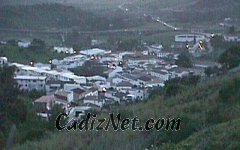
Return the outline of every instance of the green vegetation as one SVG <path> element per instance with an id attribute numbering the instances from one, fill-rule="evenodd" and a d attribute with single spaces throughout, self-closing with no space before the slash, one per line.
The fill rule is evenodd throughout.
<path id="1" fill-rule="evenodd" d="M 193 78 L 189 79 L 179 80 L 180 85 L 189 84 L 174 96 L 167 98 L 160 94 L 153 97 L 148 102 L 144 102 L 134 105 L 130 105 L 125 108 L 113 107 L 112 111 L 116 113 L 119 112 L 125 117 L 139 116 L 143 122 L 149 118 L 170 117 L 174 118 L 178 117 L 182 119 L 181 130 L 177 132 L 167 131 L 130 131 L 118 132 L 110 130 L 108 132 L 104 131 L 98 132 L 82 132 L 78 131 L 54 133 L 49 136 L 49 137 L 37 142 L 28 142 L 20 146 L 21 145 L 16 146 L 16 149 L 54 149 L 107 149 L 114 147 L 118 149 L 142 149 L 149 148 L 152 146 L 159 149 L 187 149 L 215 148 L 222 146 L 227 149 L 239 149 L 238 132 L 240 107 L 239 98 L 240 100 L 239 94 L 240 86 L 239 82 L 240 78 L 240 73 L 239 72 L 232 75 L 230 74 L 205 81 L 199 81 Z M 222 93 L 231 93 L 223 96 Z M 103 113 L 100 118 L 106 116 Z"/>
<path id="2" fill-rule="evenodd" d="M 210 41 L 212 45 L 215 49 L 225 49 L 230 48 L 239 44 L 238 42 L 226 42 L 224 41 L 224 37 L 222 36 L 216 35 L 216 37 L 215 35 L 213 39 L 212 37 Z"/>
<path id="3" fill-rule="evenodd" d="M 184 51 L 178 56 L 178 60 L 176 60 L 175 64 L 181 67 L 190 68 L 194 65 L 193 64 L 190 53 L 186 51 Z"/>
<path id="4" fill-rule="evenodd" d="M 93 60 L 89 60 L 91 61 L 87 61 L 83 64 L 84 65 L 70 70 L 75 74 L 81 76 L 94 76 L 96 75 L 105 76 L 104 71 L 107 67 L 108 66 L 104 67 L 102 66 L 95 61 Z"/>
<path id="5" fill-rule="evenodd" d="M 0 45 L 0 55 L 3 56 L 7 57 L 10 62 L 16 62 L 20 63 L 29 64 L 30 61 L 46 63 L 50 62 L 49 61 L 49 59 L 60 59 L 66 57 L 66 55 L 64 54 L 59 54 L 55 52 L 51 51 L 51 49 L 45 47 L 43 48 L 45 49 L 34 47 L 38 45 L 33 45 L 28 48 L 20 48 L 14 45 L 13 45 L 7 44 L 9 45 Z"/>
<path id="6" fill-rule="evenodd" d="M 40 5 L 20 6 L 1 6 L 0 13 L 0 17 L 4 21 L 1 21 L 0 26 L 2 28 L 6 28 L 29 29 L 43 29 L 56 28 L 54 29 L 68 28 L 72 27 L 77 26 L 81 29 L 89 30 L 90 29 L 100 29 L 107 26 L 107 20 L 103 18 L 97 17 L 91 13 L 82 11 L 75 8 L 71 6 L 66 6 L 58 4 L 38 4 Z M 98 21 L 98 24 L 94 23 Z"/>
<path id="7" fill-rule="evenodd" d="M 229 69 L 239 66 L 240 62 L 240 46 L 236 47 L 234 47 L 230 48 L 226 51 L 220 55 L 220 57 L 218 61 L 225 67 Z"/>
<path id="8" fill-rule="evenodd" d="M 0 147 L 1 149 L 5 147 L 9 149 L 13 146 L 14 143 L 23 143 L 29 140 L 37 140 L 41 138 L 51 131 L 55 130 L 54 126 L 48 123 L 36 114 L 35 110 L 34 110 L 31 102 L 40 96 L 42 96 L 41 93 L 33 92 L 27 92 L 19 91 L 16 84 L 15 80 L 13 79 L 14 67 L 4 67 L 0 69 L 0 84 L 1 82 L 0 91 L 0 98 L 1 96 L 0 105 Z M 58 113 L 63 112 L 63 111 L 57 104 L 56 107 L 50 112 L 51 116 L 49 120 L 53 123 Z"/>

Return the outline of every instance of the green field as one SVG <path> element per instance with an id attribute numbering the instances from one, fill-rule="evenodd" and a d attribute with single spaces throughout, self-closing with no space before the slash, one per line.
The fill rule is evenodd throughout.
<path id="1" fill-rule="evenodd" d="M 8 58 L 8 61 L 12 62 L 16 62 L 20 63 L 29 64 L 30 61 L 46 63 L 50 62 L 49 61 L 49 59 L 60 59 L 66 57 L 66 55 L 64 54 L 60 54 L 53 52 L 49 50 L 36 51 L 32 51 L 28 49 L 23 49 L 13 46 L 0 46 L 0 55 Z"/>

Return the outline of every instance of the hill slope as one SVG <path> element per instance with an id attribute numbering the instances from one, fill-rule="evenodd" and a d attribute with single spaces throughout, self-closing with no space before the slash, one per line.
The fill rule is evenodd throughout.
<path id="1" fill-rule="evenodd" d="M 134 116 L 138 116 L 141 120 L 145 120 L 149 118 L 169 118 L 182 118 L 181 130 L 176 132 L 162 130 L 158 131 L 154 130 L 149 131 L 132 131 L 128 130 L 123 132 L 108 130 L 110 131 L 92 132 L 82 132 L 78 130 L 70 132 L 58 132 L 49 136 L 38 142 L 28 142 L 20 146 L 16 146 L 16 149 L 60 149 L 113 149 L 143 149 L 151 147 L 167 149 L 179 147 L 184 149 L 185 145 L 189 144 L 192 149 L 200 149 L 203 147 L 208 147 L 208 143 L 213 147 L 218 147 L 227 143 L 231 143 L 231 146 L 225 148 L 227 149 L 238 148 L 240 143 L 237 134 L 234 129 L 239 124 L 240 102 L 240 72 L 233 74 L 230 74 L 207 81 L 202 81 L 196 86 L 193 85 L 186 88 L 176 96 L 165 98 L 159 94 L 155 94 L 148 102 L 145 102 L 134 105 L 130 105 L 125 108 L 118 109 L 118 107 L 112 108 L 114 113 L 120 112 L 125 117 L 133 118 Z M 204 142 L 200 142 L 203 146 L 195 145 L 199 139 L 204 139 Z M 206 133 L 209 138 L 203 138 Z M 107 115 L 103 114 L 100 118 Z M 212 142 L 213 138 L 216 142 Z M 232 121 L 232 124 L 227 122 Z"/>

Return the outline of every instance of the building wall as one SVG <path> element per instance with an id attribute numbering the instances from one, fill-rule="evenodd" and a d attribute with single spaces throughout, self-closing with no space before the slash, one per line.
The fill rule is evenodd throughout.
<path id="1" fill-rule="evenodd" d="M 43 91 L 45 90 L 46 80 L 39 80 L 41 79 L 37 80 L 39 79 L 34 80 L 30 79 L 22 79 L 24 80 L 18 79 L 17 82 L 19 86 L 20 90 L 24 90 L 31 91 L 35 89 L 35 90 L 39 91 Z"/>
<path id="2" fill-rule="evenodd" d="M 196 41 L 204 40 L 206 38 L 202 35 L 197 35 L 188 34 L 184 35 L 176 35 L 175 38 L 175 42 L 193 42 L 194 41 L 194 37 L 195 35 Z"/>

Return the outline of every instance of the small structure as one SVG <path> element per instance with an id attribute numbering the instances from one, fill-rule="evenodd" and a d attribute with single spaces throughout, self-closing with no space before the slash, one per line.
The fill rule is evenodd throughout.
<path id="1" fill-rule="evenodd" d="M 103 55 L 107 52 L 106 51 L 98 48 L 92 48 L 94 49 L 89 49 L 81 51 L 80 50 L 80 54 L 82 54 L 88 56 L 94 56 Z"/>
<path id="2" fill-rule="evenodd" d="M 8 63 L 8 59 L 5 57 L 0 57 L 0 67 L 1 67 L 7 64 Z"/>
<path id="3" fill-rule="evenodd" d="M 66 107 L 68 103 L 72 102 L 73 100 L 73 92 L 67 92 L 63 90 L 60 90 L 56 91 L 54 95 L 56 99 L 55 100 L 56 104 L 59 104 L 64 106 L 62 107 Z"/>
<path id="4" fill-rule="evenodd" d="M 53 48 L 55 52 L 56 51 L 58 53 L 63 53 L 70 54 L 74 54 L 74 52 L 73 48 L 63 47 L 55 47 Z"/>
<path id="5" fill-rule="evenodd" d="M 26 41 L 28 42 L 20 41 L 16 44 L 18 44 L 18 47 L 23 48 L 28 48 L 31 44 L 31 42 Z"/>
<path id="6" fill-rule="evenodd" d="M 37 99 L 33 102 L 35 110 L 39 116 L 41 116 L 47 119 L 48 119 L 48 113 L 53 107 L 55 102 L 55 98 L 54 95 L 51 95 L 47 96 L 43 96 Z"/>
<path id="7" fill-rule="evenodd" d="M 200 41 L 205 39 L 205 36 L 204 35 L 200 35 L 188 34 L 184 34 L 180 35 L 176 35 L 175 38 L 175 42 L 193 42 L 195 39 L 196 43 L 198 41 Z"/>

